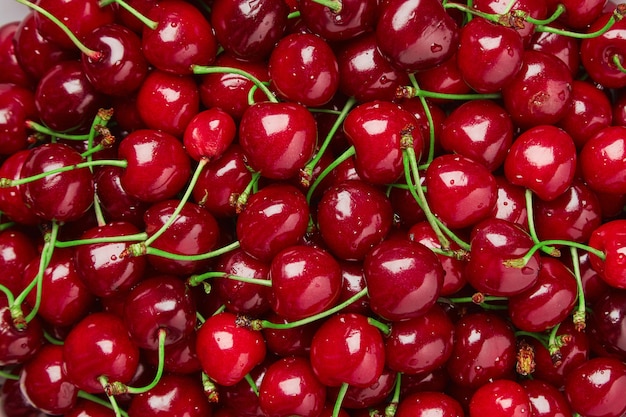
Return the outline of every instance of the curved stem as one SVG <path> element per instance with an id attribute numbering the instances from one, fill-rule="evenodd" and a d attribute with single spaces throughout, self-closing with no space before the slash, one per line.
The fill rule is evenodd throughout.
<path id="1" fill-rule="evenodd" d="M 186 281 L 189 286 L 197 286 L 206 281 L 204 280 L 217 278 L 228 279 L 237 281 L 247 283 L 269 287 L 271 287 L 272 283 L 269 279 L 255 278 L 234 275 L 222 272 L 208 272 L 203 274 L 193 275 Z"/>
<path id="2" fill-rule="evenodd" d="M 110 403 L 111 408 L 114 412 L 116 417 L 121 417 L 121 411 L 117 402 L 114 395 L 112 395 L 108 392 L 109 390 L 108 386 L 109 387 L 110 385 L 106 376 L 100 376 L 98 379 L 103 388 L 106 395 Z"/>
<path id="3" fill-rule="evenodd" d="M 130 394 L 139 394 L 144 393 L 150 390 L 156 386 L 161 379 L 164 370 L 165 356 L 165 342 L 167 334 L 166 329 L 160 328 L 158 334 L 158 364 L 155 376 L 151 382 L 147 385 L 143 387 L 127 387 L 127 392 Z"/>
<path id="4" fill-rule="evenodd" d="M 148 18 L 140 13 L 135 9 L 123 0 L 102 0 L 99 4 L 100 7 L 104 7 L 112 3 L 116 3 L 134 16 L 138 19 L 145 25 L 154 31 L 158 27 L 158 23 Z"/>
<path id="5" fill-rule="evenodd" d="M 253 172 L 252 177 L 246 187 L 239 196 L 233 197 L 233 202 L 230 204 L 234 204 L 235 209 L 236 213 L 241 213 L 244 209 L 246 205 L 250 195 L 256 192 L 257 187 L 261 176 L 261 172 Z"/>
<path id="6" fill-rule="evenodd" d="M 12 292 L 5 286 L 1 284 L 0 285 L 0 292 L 1 292 L 6 296 L 7 300 L 7 305 L 13 305 L 14 303 L 15 298 Z"/>
<path id="7" fill-rule="evenodd" d="M 95 403 L 103 406 L 115 411 L 111 403 L 95 395 L 88 393 L 84 391 L 80 390 L 78 393 L 78 397 Z M 120 416 L 124 417 L 128 417 L 128 415 L 125 411 L 118 408 Z"/>
<path id="8" fill-rule="evenodd" d="M 369 324 L 375 327 L 380 331 L 386 336 L 388 336 L 389 335 L 391 331 L 391 327 L 388 325 L 377 320 L 373 318 L 369 317 L 367 320 Z"/>
<path id="9" fill-rule="evenodd" d="M 520 11 L 524 14 L 521 16 L 527 22 L 539 27 L 547 25 L 557 20 L 566 10 L 565 6 L 563 4 L 559 3 L 556 8 L 552 15 L 545 19 L 536 19 L 531 16 L 526 12 Z"/>
<path id="10" fill-rule="evenodd" d="M 307 193 L 306 198 L 307 202 L 310 204 L 314 192 L 319 185 L 330 172 L 343 162 L 351 157 L 355 155 L 356 151 L 354 147 L 355 146 L 351 146 L 341 155 L 337 158 L 322 171 L 318 176 L 310 187 Z"/>
<path id="11" fill-rule="evenodd" d="M 89 134 L 73 135 L 75 134 L 68 134 L 61 132 L 57 132 L 52 130 L 47 127 L 36 122 L 31 120 L 25 122 L 26 127 L 39 133 L 58 138 L 63 139 L 69 140 L 84 141 L 89 139 Z"/>
<path id="12" fill-rule="evenodd" d="M 338 394 L 338 395 L 333 408 L 332 417 L 338 417 L 341 410 L 341 407 L 346 394 L 349 387 L 349 383 L 343 383 L 340 388 Z"/>
<path id="13" fill-rule="evenodd" d="M 175 254 L 161 250 L 151 247 L 147 247 L 145 254 L 150 255 L 163 257 L 167 259 L 170 259 L 182 261 L 192 261 L 203 260 L 212 258 L 216 257 L 233 250 L 239 248 L 240 245 L 238 241 L 232 243 L 221 248 L 208 252 L 202 254 L 192 255 L 185 255 Z M 128 254 L 131 256 L 139 256 L 136 254 Z"/>
<path id="14" fill-rule="evenodd" d="M 258 398 L 259 394 L 258 388 L 256 383 L 249 373 L 245 375 L 244 378 L 254 393 Z"/>
<path id="15" fill-rule="evenodd" d="M 606 23 L 603 27 L 593 32 L 587 33 L 583 33 L 560 29 L 549 26 L 536 26 L 535 29 L 536 32 L 543 32 L 552 33 L 577 39 L 586 39 L 595 38 L 600 36 L 607 32 L 613 26 L 616 21 L 615 12 L 614 15 L 609 18 Z"/>
<path id="16" fill-rule="evenodd" d="M 614 54 L 611 59 L 612 62 L 619 71 L 623 73 L 626 73 L 626 69 L 623 65 L 621 61 L 621 56 L 617 54 Z"/>
<path id="17" fill-rule="evenodd" d="M 602 260 L 606 258 L 605 253 L 593 247 L 583 244 L 577 242 L 561 240 L 547 240 L 538 243 L 531 247 L 524 257 L 513 259 L 503 261 L 503 264 L 508 267 L 523 268 L 528 262 L 535 252 L 544 246 L 553 245 L 561 245 L 584 250 L 596 256 Z M 560 252 L 557 250 L 555 251 L 559 253 L 552 256 L 560 256 Z"/>
<path id="18" fill-rule="evenodd" d="M 535 244 L 539 243 L 540 241 L 536 233 L 534 218 L 533 193 L 530 189 L 525 189 L 525 202 L 527 213 L 527 219 L 529 228 L 529 232 L 532 239 Z M 552 256 L 559 251 L 555 248 L 546 246 L 544 246 L 540 249 L 547 254 Z"/>
<path id="19" fill-rule="evenodd" d="M 203 75 L 215 73 L 221 73 L 234 74 L 242 76 L 249 80 L 258 88 L 264 92 L 270 102 L 278 103 L 278 100 L 265 84 L 256 77 L 248 72 L 237 68 L 232 67 L 212 66 L 208 66 L 192 65 L 192 72 L 197 75 Z"/>

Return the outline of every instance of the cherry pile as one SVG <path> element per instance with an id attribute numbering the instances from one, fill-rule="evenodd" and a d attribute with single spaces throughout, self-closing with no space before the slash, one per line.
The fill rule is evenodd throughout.
<path id="1" fill-rule="evenodd" d="M 331 417 L 396 416 L 623 417 L 626 407 L 626 5 L 601 0 L 309 0 L 15 0 L 32 8 L 24 20 L 0 26 L 0 367 L 2 407 L 6 416 Z"/>

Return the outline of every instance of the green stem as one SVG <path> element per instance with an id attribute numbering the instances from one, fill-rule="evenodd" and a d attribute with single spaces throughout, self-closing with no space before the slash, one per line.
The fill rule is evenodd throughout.
<path id="1" fill-rule="evenodd" d="M 108 388 L 110 385 L 106 376 L 100 376 L 98 379 L 103 389 L 106 394 L 110 404 L 111 408 L 114 412 L 116 417 L 121 417 L 121 411 L 117 402 L 114 395 L 110 394 Z"/>
<path id="2" fill-rule="evenodd" d="M 537 234 L 534 219 L 533 193 L 528 187 L 525 191 L 525 202 L 527 213 L 527 218 L 529 229 L 529 233 L 535 245 L 540 242 Z M 559 252 L 555 247 L 548 247 L 546 246 L 541 248 L 542 251 L 551 256 L 555 256 L 554 254 Z"/>
<path id="3" fill-rule="evenodd" d="M 8 223 L 4 223 L 0 224 L 0 232 L 7 230 L 15 226 L 15 222 L 6 222 Z"/>
<path id="4" fill-rule="evenodd" d="M 606 258 L 604 252 L 590 246 L 580 243 L 571 241 L 559 240 L 547 240 L 535 244 L 523 257 L 515 259 L 511 259 L 503 261 L 503 264 L 508 267 L 523 268 L 532 257 L 537 250 L 540 250 L 543 246 L 554 245 L 562 245 L 567 247 L 581 249 L 593 254 L 602 260 Z M 555 250 L 560 253 L 552 256 L 559 256 L 561 252 Z"/>
<path id="5" fill-rule="evenodd" d="M 248 72 L 237 68 L 232 67 L 212 66 L 206 66 L 192 65 L 192 72 L 197 75 L 203 75 L 217 73 L 221 73 L 234 74 L 242 76 L 249 80 L 258 88 L 264 92 L 270 102 L 278 103 L 278 100 L 265 84 L 256 77 Z"/>
<path id="6" fill-rule="evenodd" d="M 258 388 L 256 383 L 250 374 L 249 373 L 245 375 L 244 378 L 254 393 L 258 398 L 259 394 Z"/>
<path id="7" fill-rule="evenodd" d="M 12 292 L 5 286 L 1 284 L 0 285 L 0 292 L 4 293 L 7 299 L 7 305 L 13 305 L 14 303 L 15 298 Z"/>
<path id="8" fill-rule="evenodd" d="M 607 21 L 605 25 L 601 28 L 593 32 L 587 33 L 574 32 L 572 31 L 556 28 L 549 26 L 536 26 L 535 29 L 536 32 L 544 32 L 557 34 L 563 36 L 569 37 L 577 39 L 589 39 L 598 37 L 609 31 L 616 21 L 616 11 Z"/>
<path id="9" fill-rule="evenodd" d="M 339 165 L 346 160 L 350 158 L 355 155 L 356 151 L 354 147 L 355 146 L 351 146 L 341 155 L 337 158 L 322 171 L 311 185 L 307 193 L 306 200 L 310 204 L 314 192 L 319 185 L 326 177 L 329 174 Z"/>
<path id="10" fill-rule="evenodd" d="M 54 131 L 45 126 L 31 120 L 25 122 L 26 127 L 39 133 L 58 138 L 63 139 L 69 140 L 84 141 L 89 139 L 89 134 L 83 134 L 79 135 L 69 134 Z"/>
<path id="11" fill-rule="evenodd" d="M 241 194 L 233 198 L 236 213 L 241 213 L 244 209 L 246 205 L 250 195 L 256 192 L 257 186 L 261 176 L 261 172 L 253 172 L 252 177 L 246 187 Z"/>
<path id="12" fill-rule="evenodd" d="M 533 332 L 523 331 L 519 330 L 515 332 L 515 336 L 516 338 L 524 336 L 533 338 L 543 345 L 547 350 L 548 348 L 548 336 L 541 334 Z"/>
<path id="13" fill-rule="evenodd" d="M 81 239 L 70 241 L 56 241 L 54 246 L 61 248 L 73 247 L 83 245 L 107 243 L 115 243 L 137 241 L 143 241 L 148 238 L 148 233 L 142 232 L 137 234 L 116 236 L 94 238 L 88 239 Z"/>
<path id="14" fill-rule="evenodd" d="M 162 328 L 158 332 L 158 364 L 157 369 L 155 375 L 153 379 L 150 383 L 143 387 L 127 387 L 127 393 L 132 394 L 139 394 L 147 392 L 156 386 L 161 379 L 164 370 L 165 356 L 165 342 L 167 334 L 166 329 Z"/>
<path id="15" fill-rule="evenodd" d="M 301 12 L 299 11 L 295 11 L 288 14 L 288 19 L 292 19 L 299 18 L 301 16 Z"/>
<path id="16" fill-rule="evenodd" d="M 232 243 L 216 250 L 208 252 L 202 254 L 192 255 L 187 255 L 175 254 L 151 247 L 147 247 L 145 254 L 150 255 L 162 257 L 168 259 L 183 261 L 195 261 L 208 259 L 216 257 L 229 252 L 240 247 L 238 240 Z M 140 256 L 141 254 L 128 254 L 131 256 Z"/>
<path id="17" fill-rule="evenodd" d="M 425 115 L 428 123 L 429 131 L 429 149 L 427 159 L 425 162 L 426 165 L 430 164 L 434 158 L 435 144 L 435 135 L 434 124 L 431 112 L 425 97 L 419 96 L 418 98 L 424 110 Z M 409 79 L 414 89 L 418 90 L 420 89 L 414 74 L 409 74 Z"/>
<path id="18" fill-rule="evenodd" d="M 397 408 L 400 401 L 402 373 L 398 372 L 396 375 L 396 379 L 394 387 L 393 395 L 388 406 L 385 409 L 384 413 L 385 417 L 394 417 L 397 411 Z"/>
<path id="19" fill-rule="evenodd" d="M 473 16 L 477 16 L 492 22 L 497 23 L 501 22 L 501 14 L 494 14 L 483 12 L 479 10 L 472 8 L 467 5 L 458 3 L 448 2 L 444 4 L 444 9 L 455 9 L 464 12 L 469 15 Z"/>
<path id="20" fill-rule="evenodd" d="M 375 319 L 370 317 L 369 319 L 368 317 L 368 323 L 374 327 L 376 327 L 382 333 L 386 336 L 388 336 L 389 335 L 391 331 L 391 327 L 390 326 Z"/>
<path id="21" fill-rule="evenodd" d="M 99 4 L 100 7 L 104 7 L 113 3 L 116 3 L 134 16 L 138 19 L 145 25 L 154 31 L 158 27 L 158 23 L 148 18 L 140 13 L 135 9 L 123 0 L 101 0 Z"/>
<path id="22" fill-rule="evenodd" d="M 202 284 L 205 280 L 218 278 L 234 280 L 236 281 L 269 287 L 271 287 L 272 283 L 271 281 L 267 279 L 246 277 L 234 275 L 223 272 L 208 272 L 203 274 L 193 275 L 187 279 L 187 285 L 194 287 Z"/>
<path id="23" fill-rule="evenodd" d="M 621 62 L 621 56 L 617 54 L 614 54 L 612 57 L 612 62 L 619 71 L 623 73 L 626 73 L 626 69 Z"/>
<path id="24" fill-rule="evenodd" d="M 501 93 L 473 93 L 461 94 L 449 93 L 435 92 L 424 90 L 410 86 L 401 86 L 396 93 L 396 98 L 401 99 L 408 99 L 417 97 L 428 98 L 433 98 L 443 100 L 465 101 L 466 100 L 493 99 L 501 99 Z"/>
<path id="25" fill-rule="evenodd" d="M 536 19 L 531 16 L 525 11 L 518 10 L 513 13 L 518 12 L 519 16 L 529 23 L 539 27 L 547 25 L 557 20 L 566 10 L 565 6 L 562 4 L 558 4 L 555 10 L 552 15 L 545 19 Z"/>
<path id="26" fill-rule="evenodd" d="M 78 397 L 95 403 L 101 405 L 110 409 L 114 411 L 112 404 L 108 401 L 104 400 L 98 396 L 88 393 L 84 391 L 80 390 L 78 393 Z M 128 417 L 128 414 L 123 410 L 118 409 L 120 416 L 124 417 Z"/>
<path id="27" fill-rule="evenodd" d="M 64 345 L 64 342 L 53 337 L 49 332 L 44 330 L 44 337 L 47 342 L 53 345 L 62 346 Z"/>
<path id="28" fill-rule="evenodd" d="M 574 277 L 575 277 L 577 286 L 578 302 L 577 310 L 574 312 L 573 319 L 574 324 L 577 331 L 581 331 L 585 329 L 586 325 L 586 302 L 580 268 L 580 261 L 577 247 L 571 247 L 570 250 L 573 266 Z"/>
<path id="29" fill-rule="evenodd" d="M 338 394 L 338 395 L 333 408 L 332 417 L 338 417 L 341 410 L 342 404 L 346 394 L 349 387 L 349 383 L 343 383 L 340 388 Z"/>

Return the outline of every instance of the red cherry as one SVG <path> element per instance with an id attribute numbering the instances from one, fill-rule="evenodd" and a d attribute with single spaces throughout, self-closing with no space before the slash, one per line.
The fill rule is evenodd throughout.
<path id="1" fill-rule="evenodd" d="M 27 148 L 29 131 L 26 127 L 26 122 L 32 120 L 36 120 L 38 113 L 35 103 L 34 95 L 29 89 L 12 84 L 0 84 L 0 154 L 5 155 L 10 155 Z"/>
<path id="2" fill-rule="evenodd" d="M 212 108 L 203 111 L 195 115 L 188 124 L 183 135 L 183 142 L 187 151 L 192 158 L 197 161 L 203 158 L 207 158 L 210 160 L 218 159 L 227 149 L 233 141 L 237 133 L 237 128 L 233 119 L 229 114 L 224 111 L 217 108 Z"/>
<path id="3" fill-rule="evenodd" d="M 504 379 L 500 379 L 486 384 L 478 388 L 472 397 L 469 406 L 469 417 L 475 417 L 484 416 L 486 412 L 495 417 L 516 416 L 522 417 L 531 415 L 530 401 L 527 394 L 522 386 L 518 382 Z"/>
<path id="4" fill-rule="evenodd" d="M 0 188 L 0 211 L 10 219 L 18 223 L 28 225 L 33 225 L 39 223 L 39 218 L 35 212 L 30 208 L 26 204 L 22 197 L 21 186 Z M 7 178 L 13 180 L 21 179 L 21 171 L 24 163 L 30 156 L 30 150 L 25 149 L 17 152 L 11 155 L 4 160 L 0 166 L 0 178 Z"/>
<path id="5" fill-rule="evenodd" d="M 120 179 L 124 172 L 124 168 L 113 166 L 101 166 L 94 174 L 94 184 L 96 193 L 101 206 L 106 218 L 113 222 L 116 221 L 127 222 L 139 228 L 143 228 L 143 214 L 149 206 L 149 203 L 141 201 L 137 198 L 128 194 L 128 192 L 122 187 Z"/>
<path id="6" fill-rule="evenodd" d="M 531 415 L 538 417 L 546 417 L 550 416 L 559 417 L 567 417 L 571 416 L 571 410 L 562 392 L 557 389 L 553 386 L 539 379 L 528 379 L 520 382 L 529 399 L 530 403 Z"/>
<path id="7" fill-rule="evenodd" d="M 590 253 L 590 261 L 593 268 L 608 285 L 617 288 L 626 288 L 626 269 L 624 266 L 626 263 L 626 220 L 615 220 L 604 223 L 593 231 L 589 240 L 589 246 L 593 247 L 605 253 L 605 259 L 602 260 L 592 253 Z"/>
<path id="8" fill-rule="evenodd" d="M 79 399 L 73 409 L 68 412 L 63 416 L 68 417 L 115 417 L 115 412 L 108 407 L 94 402 L 90 400 L 83 399 Z"/>
<path id="9" fill-rule="evenodd" d="M 602 0 L 566 0 L 562 1 L 548 0 L 548 5 L 550 10 L 556 8 L 557 4 L 562 4 L 565 9 L 564 13 L 559 16 L 559 21 L 572 28 L 579 29 L 585 28 L 595 20 L 602 12 L 606 2 Z"/>
<path id="10" fill-rule="evenodd" d="M 626 311 L 624 308 L 624 300 L 626 300 L 626 292 L 621 290 L 611 290 L 606 292 L 592 304 L 593 311 L 589 325 L 590 330 L 589 334 L 593 341 L 601 346 L 606 352 L 616 355 L 621 358 L 626 357 L 626 330 L 623 326 Z"/>
<path id="11" fill-rule="evenodd" d="M 265 327 L 262 331 L 269 351 L 281 357 L 298 356 L 308 356 L 310 352 L 310 347 L 312 339 L 319 326 L 316 321 L 311 323 L 290 328 L 274 329 Z M 273 323 L 278 323 L 285 324 L 290 322 L 290 321 L 274 313 L 269 313 L 266 319 Z"/>
<path id="12" fill-rule="evenodd" d="M 36 316 L 30 321 L 25 329 L 18 330 L 15 326 L 10 310 L 3 298 L 3 305 L 0 309 L 0 365 L 4 366 L 9 365 L 15 365 L 24 363 L 35 355 L 45 343 L 44 332 L 40 319 Z M 23 312 L 27 315 L 27 310 Z"/>
<path id="13" fill-rule="evenodd" d="M 542 0 L 515 0 L 511 2 L 507 0 L 476 0 L 473 5 L 474 8 L 482 12 L 496 14 L 501 14 L 511 10 L 518 10 L 526 13 L 533 18 L 541 20 L 547 18 L 547 4 Z M 519 34 L 524 40 L 526 45 L 536 29 L 534 25 L 524 20 L 523 27 L 517 30 Z"/>
<path id="14" fill-rule="evenodd" d="M 624 162 L 626 159 L 626 127 L 622 126 L 610 126 L 601 130 L 589 139 L 584 145 L 579 155 L 582 176 L 589 187 L 596 192 L 615 194 L 626 194 L 626 175 L 624 169 Z M 602 170 L 597 168 L 602 166 Z"/>
<path id="15" fill-rule="evenodd" d="M 525 188 L 512 184 L 503 176 L 496 176 L 497 191 L 498 195 L 496 203 L 493 210 L 493 217 L 511 222 L 517 224 L 523 229 L 528 231 L 528 217 L 525 196 Z"/>
<path id="16" fill-rule="evenodd" d="M 581 63 L 591 79 L 607 88 L 621 88 L 626 86 L 626 74 L 617 67 L 613 60 L 617 58 L 621 64 L 626 48 L 626 38 L 624 34 L 626 23 L 617 18 L 608 30 L 600 35 L 581 41 L 580 50 Z M 600 15 L 587 29 L 588 32 L 594 32 L 602 28 L 608 21 L 612 17 L 613 13 L 606 12 Z"/>
<path id="17" fill-rule="evenodd" d="M 539 51 L 550 54 L 557 57 L 565 63 L 571 74 L 575 77 L 580 69 L 580 40 L 570 36 L 552 32 L 535 32 L 531 37 L 528 49 Z M 549 25 L 558 28 L 564 29 L 566 28 L 556 22 Z"/>
<path id="18" fill-rule="evenodd" d="M 456 399 L 449 395 L 442 392 L 428 391 L 423 391 L 410 394 L 400 401 L 395 416 L 398 417 L 424 416 L 434 414 L 443 417 L 463 417 L 465 414 L 461 405 Z"/>
<path id="19" fill-rule="evenodd" d="M 298 5 L 304 25 L 314 33 L 329 41 L 344 41 L 358 37 L 359 35 L 373 31 L 376 21 L 378 5 L 376 1 L 368 0 L 364 1 L 360 0 L 343 0 L 341 3 L 341 9 L 336 11 L 329 7 L 311 0 L 303 0 Z"/>
<path id="20" fill-rule="evenodd" d="M 445 94 L 468 94 L 472 92 L 471 88 L 464 80 L 457 61 L 457 55 L 454 54 L 441 63 L 431 68 L 420 71 L 415 74 L 415 78 L 420 89 L 428 91 L 436 97 L 429 97 L 431 102 L 441 105 L 451 102 L 452 100 L 446 99 Z M 441 98 L 437 97 L 438 93 L 445 95 Z M 413 99 L 417 98 L 419 102 L 419 97 L 410 97 Z"/>

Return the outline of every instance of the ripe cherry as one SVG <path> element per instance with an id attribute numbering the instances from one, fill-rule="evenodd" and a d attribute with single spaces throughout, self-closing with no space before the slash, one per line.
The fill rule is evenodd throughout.
<path id="1" fill-rule="evenodd" d="M 39 222 L 39 218 L 35 212 L 27 206 L 23 199 L 21 190 L 22 186 L 18 185 L 19 186 L 0 188 L 0 211 L 9 219 L 18 223 L 26 225 L 34 225 Z M 12 180 L 17 180 L 22 178 L 21 171 L 25 161 L 30 157 L 30 150 L 24 149 L 13 154 L 6 158 L 0 166 L 0 178 L 6 178 Z"/>
<path id="2" fill-rule="evenodd" d="M 607 31 L 600 35 L 581 41 L 580 50 L 581 63 L 592 80 L 608 88 L 620 88 L 626 86 L 626 73 L 620 70 L 616 62 L 623 66 L 623 58 L 626 51 L 626 41 L 623 35 L 624 29 L 626 25 L 621 19 L 617 19 Z M 607 12 L 600 15 L 587 29 L 588 32 L 593 32 L 603 27 L 612 17 L 612 13 Z"/>
<path id="3" fill-rule="evenodd" d="M 486 412 L 493 416 L 502 417 L 515 415 L 520 417 L 530 416 L 531 412 L 530 401 L 527 394 L 522 386 L 517 382 L 505 379 L 500 379 L 486 384 L 478 388 L 472 396 L 469 406 L 469 417 L 475 417 L 484 416 Z"/>
<path id="4" fill-rule="evenodd" d="M 590 252 L 590 261 L 593 268 L 608 285 L 617 288 L 626 288 L 626 276 L 624 266 L 626 262 L 626 220 L 622 220 L 618 219 L 604 223 L 593 232 L 589 240 L 589 246 L 598 249 L 604 253 L 606 259 L 602 260 L 596 255 Z"/>
<path id="5" fill-rule="evenodd" d="M 27 328 L 18 330 L 14 324 L 11 312 L 3 298 L 0 310 L 0 365 L 15 365 L 24 363 L 38 352 L 45 343 L 44 332 L 40 318 L 36 316 L 29 322 Z M 25 315 L 28 312 L 24 311 Z"/>
<path id="6" fill-rule="evenodd" d="M 363 1 L 359 0 L 345 0 L 341 1 L 341 9 L 338 11 L 312 0 L 304 0 L 299 3 L 298 7 L 301 13 L 302 20 L 309 30 L 330 42 L 340 41 L 344 41 L 355 38 L 362 34 L 373 31 L 376 21 L 376 13 L 378 9 L 378 3 L 374 1 L 370 0 Z"/>
<path id="7" fill-rule="evenodd" d="M 38 115 L 33 92 L 23 87 L 12 84 L 0 84 L 0 154 L 5 155 L 10 155 L 27 148 L 29 131 L 26 126 L 26 122 L 32 120 L 36 120 Z"/>
<path id="8" fill-rule="evenodd" d="M 0 278 L 0 284 L 4 286 L 13 294 L 17 294 L 23 289 L 22 282 L 22 276 L 24 268 L 34 259 L 36 258 L 38 254 L 36 245 L 37 241 L 30 236 L 16 228 L 12 228 L 6 230 L 0 231 L 0 262 L 3 266 L 3 272 Z"/>
<path id="9" fill-rule="evenodd" d="M 195 115 L 188 124 L 183 135 L 183 142 L 188 153 L 196 162 L 203 158 L 208 158 L 210 162 L 220 157 L 227 149 L 233 141 L 237 133 L 237 128 L 234 120 L 228 113 L 218 108 L 210 108 Z"/>
<path id="10" fill-rule="evenodd" d="M 626 158 L 626 152 L 624 145 L 626 142 L 626 127 L 622 126 L 610 126 L 603 129 L 587 140 L 580 152 L 579 157 L 582 176 L 590 188 L 597 192 L 615 194 L 626 194 L 626 176 L 624 170 L 624 161 Z M 602 170 L 597 168 L 602 166 Z"/>
<path id="11" fill-rule="evenodd" d="M 416 392 L 408 395 L 399 403 L 395 416 L 398 417 L 409 417 L 413 416 L 434 414 L 443 417 L 461 417 L 465 415 L 462 406 L 456 399 L 449 395 L 442 392 L 429 391 Z"/>
<path id="12" fill-rule="evenodd" d="M 520 382 L 529 399 L 530 403 L 531 415 L 538 417 L 546 417 L 550 416 L 559 417 L 567 417 L 571 415 L 571 410 L 562 392 L 555 388 L 554 386 L 539 379 L 528 379 Z"/>
<path id="13" fill-rule="evenodd" d="M 13 40 L 19 28 L 19 22 L 13 21 L 4 24 L 0 26 L 0 45 L 2 48 L 2 54 L 0 54 L 0 67 L 1 71 L 0 79 L 0 83 L 5 83 L 14 84 L 25 88 L 30 89 L 37 83 L 26 71 L 21 65 L 17 57 L 16 50 Z"/>
<path id="14" fill-rule="evenodd" d="M 129 195 L 127 191 L 122 187 L 120 179 L 124 172 L 124 168 L 113 166 L 101 166 L 94 174 L 94 184 L 96 193 L 100 204 L 106 219 L 112 222 L 118 221 L 130 223 L 138 228 L 143 228 L 143 214 L 151 204 L 144 202 L 133 196 Z"/>

